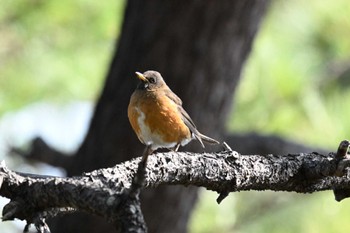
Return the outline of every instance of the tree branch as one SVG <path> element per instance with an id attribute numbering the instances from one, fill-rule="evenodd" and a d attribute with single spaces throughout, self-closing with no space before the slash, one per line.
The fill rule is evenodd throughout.
<path id="1" fill-rule="evenodd" d="M 21 149 L 17 148 L 11 148 L 10 152 L 18 155 L 25 158 L 30 161 L 37 161 L 46 163 L 53 166 L 60 167 L 66 170 L 68 165 L 69 167 L 72 161 L 72 156 L 63 153 L 51 147 L 40 137 L 37 137 L 32 140 L 31 144 L 31 148 L 29 151 L 25 151 Z"/>
<path id="2" fill-rule="evenodd" d="M 0 191 L 0 195 L 12 200 L 3 208 L 3 221 L 16 219 L 27 220 L 28 224 L 33 223 L 37 226 L 37 220 L 55 216 L 59 213 L 66 213 L 70 212 L 74 209 L 101 216 L 114 224 L 118 232 L 145 232 L 145 226 L 140 207 L 140 201 L 138 195 L 133 195 L 129 198 L 124 196 L 129 185 L 129 182 L 121 183 L 126 180 L 117 178 L 124 175 L 116 170 L 106 169 L 99 170 L 79 177 L 64 178 L 48 176 L 38 176 L 30 174 L 26 175 L 17 173 L 10 170 L 2 163 L 0 167 L 1 186 Z M 134 170 L 134 167 L 128 168 L 123 168 L 127 170 L 130 169 Z M 119 173 L 113 178 L 115 171 Z M 126 174 L 132 174 L 135 172 L 131 171 Z"/>
<path id="3" fill-rule="evenodd" d="M 345 155 L 340 158 L 334 153 L 323 155 L 315 152 L 283 155 L 241 155 L 227 147 L 225 151 L 213 153 L 201 153 L 177 152 L 157 153 L 149 156 L 145 176 L 145 187 L 152 187 L 162 184 L 187 186 L 191 185 L 203 187 L 220 193 L 219 202 L 230 192 L 246 190 L 261 190 L 290 191 L 302 193 L 309 193 L 318 191 L 335 189 L 340 190 L 350 189 L 349 169 L 350 165 L 350 159 Z M 133 178 L 136 173 L 141 158 L 136 158 L 109 168 L 96 170 L 78 177 L 61 178 L 57 177 L 41 177 L 16 173 L 6 168 L 2 163 L 0 167 L 0 177 L 2 181 L 0 191 L 0 195 L 11 199 L 10 203 L 5 206 L 3 210 L 4 220 L 11 220 L 15 218 L 26 220 L 30 223 L 44 212 L 46 217 L 52 217 L 51 210 L 65 211 L 75 209 L 104 217 L 115 225 L 119 232 L 146 232 L 140 208 L 138 195 L 132 195 L 134 198 L 124 197 L 129 193 Z M 130 226 L 130 221 L 136 223 Z"/>

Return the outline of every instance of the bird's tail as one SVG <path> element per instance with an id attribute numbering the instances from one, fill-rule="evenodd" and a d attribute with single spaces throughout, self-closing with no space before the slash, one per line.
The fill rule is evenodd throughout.
<path id="1" fill-rule="evenodd" d="M 197 134 L 195 134 L 195 138 L 200 142 L 203 148 L 205 148 L 204 143 L 203 145 L 203 141 L 210 144 L 219 144 L 221 143 L 216 140 L 205 135 L 200 133 L 201 132 L 197 132 Z"/>

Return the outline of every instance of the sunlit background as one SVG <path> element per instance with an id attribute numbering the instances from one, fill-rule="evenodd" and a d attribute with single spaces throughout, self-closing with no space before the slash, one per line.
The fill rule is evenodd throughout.
<path id="1" fill-rule="evenodd" d="M 41 164 L 29 165 L 23 160 L 7 153 L 9 145 L 26 148 L 33 137 L 42 136 L 53 146 L 65 151 L 74 151 L 82 140 L 91 115 L 94 103 L 98 97 L 114 50 L 115 40 L 118 35 L 125 5 L 122 0 L 90 1 L 58 1 L 36 0 L 30 1 L 2 0 L 0 10 L 0 159 L 5 161 L 11 169 L 46 174 L 63 174 L 60 170 Z M 350 34 L 350 2 L 346 0 L 322 1 L 313 0 L 307 1 L 294 0 L 290 1 L 274 1 L 256 39 L 252 53 L 246 64 L 234 107 L 234 113 L 227 124 L 228 130 L 238 132 L 254 131 L 271 134 L 277 134 L 290 139 L 331 150 L 335 150 L 341 140 L 350 138 Z M 254 233 L 306 232 L 311 233 L 338 233 L 350 228 L 350 201 L 335 202 L 332 191 L 307 195 L 289 193 L 259 192 L 233 193 L 218 206 L 215 201 L 218 194 L 203 190 L 200 201 L 191 220 L 190 232 L 195 233 L 227 232 Z M 1 232 L 21 232 L 24 223 L 16 220 L 16 224 L 0 223 Z M 0 207 L 4 206 L 8 200 L 1 198 Z"/>

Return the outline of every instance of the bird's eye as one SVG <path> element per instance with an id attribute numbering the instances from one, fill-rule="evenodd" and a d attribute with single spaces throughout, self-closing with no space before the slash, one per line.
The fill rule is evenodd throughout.
<path id="1" fill-rule="evenodd" d="M 149 81 L 152 85 L 153 84 L 155 83 L 155 79 L 151 77 L 150 79 L 149 77 Z"/>

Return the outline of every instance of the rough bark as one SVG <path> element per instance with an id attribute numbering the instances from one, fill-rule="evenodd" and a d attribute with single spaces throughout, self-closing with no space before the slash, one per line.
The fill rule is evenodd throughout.
<path id="1" fill-rule="evenodd" d="M 223 200 L 230 192 L 246 190 L 262 190 L 289 191 L 307 193 L 331 189 L 350 190 L 350 160 L 347 154 L 349 142 L 345 141 L 347 146 L 343 147 L 344 154 L 339 152 L 323 155 L 316 152 L 312 153 L 290 154 L 281 156 L 277 155 L 241 155 L 234 151 L 227 150 L 214 153 L 203 153 L 173 152 L 153 154 L 149 157 L 145 177 L 145 187 L 152 188 L 161 185 L 175 185 L 204 187 L 219 193 L 218 202 Z M 132 196 L 129 188 L 135 185 L 133 181 L 141 158 L 137 158 L 117 165 L 111 168 L 101 169 L 75 177 L 60 178 L 21 174 L 11 171 L 2 163 L 0 167 L 0 195 L 6 197 L 12 201 L 3 208 L 3 220 L 10 220 L 17 218 L 36 224 L 36 219 L 40 218 L 40 224 L 45 223 L 45 218 L 61 213 L 66 213 L 74 209 L 96 215 L 101 216 L 113 224 L 117 232 L 146 232 L 138 198 L 138 192 Z"/>

